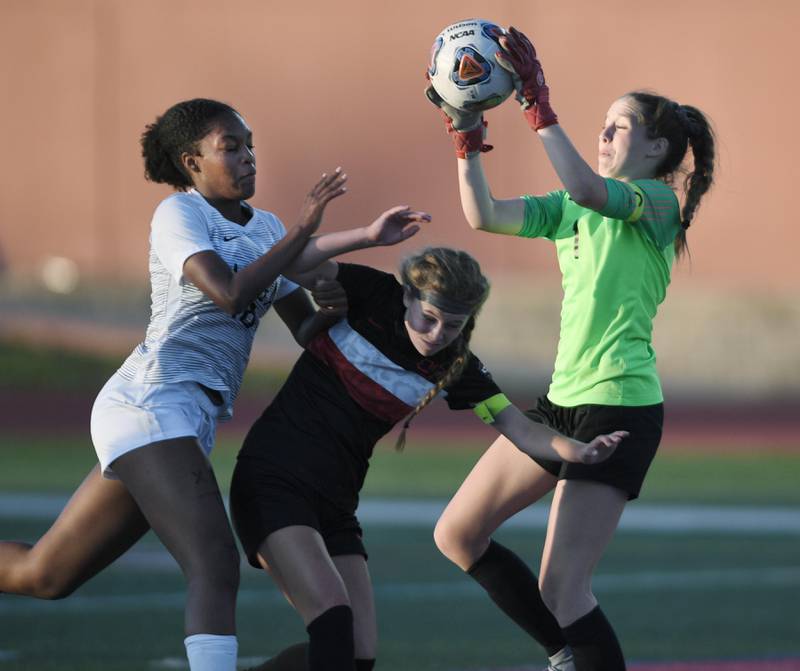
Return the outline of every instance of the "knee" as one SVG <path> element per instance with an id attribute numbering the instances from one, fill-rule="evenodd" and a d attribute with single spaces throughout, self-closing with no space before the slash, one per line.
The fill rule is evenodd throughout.
<path id="1" fill-rule="evenodd" d="M 52 567 L 34 563 L 18 573 L 16 592 L 25 595 L 47 600 L 57 600 L 65 598 L 74 592 L 80 584 L 76 581 L 71 580 L 67 577 L 60 576 Z"/>
<path id="2" fill-rule="evenodd" d="M 542 600 L 546 606 L 559 622 L 572 620 L 576 610 L 582 609 L 584 604 L 593 599 L 588 581 L 578 576 L 571 576 L 549 571 L 541 576 L 539 582 L 539 587 Z"/>
<path id="3" fill-rule="evenodd" d="M 186 569 L 187 577 L 190 582 L 199 581 L 214 585 L 222 591 L 236 592 L 239 588 L 240 578 L 240 556 L 235 544 L 220 545 L 202 552 L 190 562 Z"/>
<path id="4" fill-rule="evenodd" d="M 235 592 L 238 591 L 240 580 L 240 569 L 241 561 L 239 552 L 234 543 L 222 550 L 220 561 L 218 563 L 218 569 L 220 576 L 219 580 L 227 587 Z"/>
<path id="5" fill-rule="evenodd" d="M 335 608 L 346 607 L 352 611 L 351 603 L 347 594 L 338 590 L 310 590 L 301 594 L 293 595 L 297 609 L 307 625 L 315 621 L 321 616 Z"/>
<path id="6" fill-rule="evenodd" d="M 434 529 L 433 536 L 435 544 L 439 551 L 448 558 L 452 560 L 454 555 L 458 553 L 461 545 L 461 536 L 445 518 L 440 518 L 437 523 Z"/>
<path id="7" fill-rule="evenodd" d="M 478 558 L 488 543 L 488 539 L 482 539 L 461 525 L 452 522 L 445 517 L 441 517 L 434 528 L 434 542 L 441 553 L 464 570 L 468 569 Z"/>
<path id="8" fill-rule="evenodd" d="M 539 584 L 539 589 L 542 600 L 550 612 L 556 614 L 561 594 L 562 584 L 556 576 L 549 573 L 540 575 Z"/>

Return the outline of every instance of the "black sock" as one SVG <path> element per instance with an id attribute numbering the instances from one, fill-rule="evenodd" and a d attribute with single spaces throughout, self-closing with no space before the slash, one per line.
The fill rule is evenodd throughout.
<path id="1" fill-rule="evenodd" d="M 246 671 L 308 671 L 308 650 L 309 644 L 305 642 L 293 645 L 283 650 L 262 664 L 252 668 Z"/>
<path id="2" fill-rule="evenodd" d="M 247 670 L 248 671 L 308 671 L 308 643 L 301 643 L 290 646 L 260 665 Z M 376 659 L 355 659 L 355 671 L 373 671 Z"/>
<path id="3" fill-rule="evenodd" d="M 487 550 L 467 571 L 487 592 L 496 605 L 519 626 L 543 646 L 549 657 L 561 650 L 566 644 L 563 634 L 555 618 L 542 601 L 536 576 L 526 564 L 515 554 L 508 549 L 492 540 Z"/>
<path id="4" fill-rule="evenodd" d="M 621 648 L 613 629 L 599 606 L 563 629 L 564 635 L 572 650 L 577 671 L 625 671 L 626 666 Z"/>
<path id="5" fill-rule="evenodd" d="M 350 606 L 340 605 L 329 609 L 313 620 L 306 628 L 309 634 L 308 665 L 309 671 L 354 671 L 354 636 L 352 612 Z"/>

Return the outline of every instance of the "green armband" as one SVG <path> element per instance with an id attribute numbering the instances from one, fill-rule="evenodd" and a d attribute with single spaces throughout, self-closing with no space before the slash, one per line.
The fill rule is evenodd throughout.
<path id="1" fill-rule="evenodd" d="M 636 200 L 636 206 L 633 213 L 625 220 L 628 222 L 634 223 L 640 220 L 644 212 L 645 198 L 643 190 L 638 186 L 634 184 L 627 185 L 632 188 L 634 192 Z"/>
<path id="2" fill-rule="evenodd" d="M 473 409 L 475 413 L 484 423 L 489 424 L 494 423 L 496 417 L 501 412 L 512 404 L 510 400 L 503 393 L 499 393 L 475 405 Z"/>

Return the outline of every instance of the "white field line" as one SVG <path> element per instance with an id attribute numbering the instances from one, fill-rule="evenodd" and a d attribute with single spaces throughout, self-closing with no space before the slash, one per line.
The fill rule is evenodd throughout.
<path id="1" fill-rule="evenodd" d="M 157 669 L 189 669 L 187 658 L 169 657 L 157 660 L 154 660 L 149 663 L 150 668 Z M 259 665 L 268 659 L 267 657 L 237 657 L 237 668 L 247 668 Z"/>
<path id="2" fill-rule="evenodd" d="M 779 567 L 774 566 L 749 569 L 721 569 L 627 572 L 620 574 L 598 574 L 593 581 L 593 590 L 599 594 L 628 593 L 654 593 L 678 590 L 687 591 L 734 588 L 739 589 L 794 589 L 800 586 L 800 567 Z M 178 591 L 128 594 L 124 595 L 74 595 L 62 601 L 52 602 L 5 595 L 0 598 L 0 615 L 21 615 L 102 612 L 106 613 L 172 609 L 183 610 L 186 593 Z M 451 581 L 411 582 L 384 582 L 374 585 L 377 602 L 427 602 L 444 599 L 485 599 L 485 592 L 475 583 L 461 575 Z M 238 596 L 239 606 L 261 606 L 282 602 L 283 597 L 265 577 L 263 589 L 241 589 Z"/>
<path id="3" fill-rule="evenodd" d="M 715 506 L 707 505 L 654 505 L 635 502 L 626 508 L 619 527 L 620 532 L 674 533 L 697 532 L 730 533 L 772 533 L 800 535 L 800 507 Z M 443 500 L 418 500 L 367 498 L 362 501 L 358 511 L 359 518 L 365 525 L 392 526 L 424 526 L 432 528 L 447 502 Z M 33 520 L 49 520 L 55 518 L 67 502 L 67 496 L 28 494 L 0 494 L 0 519 Z M 504 524 L 504 528 L 545 529 L 549 508 L 545 505 L 536 505 L 519 513 Z"/>

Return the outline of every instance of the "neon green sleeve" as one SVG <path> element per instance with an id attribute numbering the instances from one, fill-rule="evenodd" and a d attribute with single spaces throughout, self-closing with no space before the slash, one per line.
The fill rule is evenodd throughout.
<path id="1" fill-rule="evenodd" d="M 476 415 L 486 424 L 492 424 L 499 413 L 511 405 L 511 401 L 501 392 L 475 405 L 473 409 Z"/>
<path id="2" fill-rule="evenodd" d="M 634 222 L 641 218 L 644 208 L 645 195 L 640 187 L 611 178 L 605 178 L 608 196 L 607 202 L 598 212 L 604 216 L 609 218 L 623 221 Z"/>
<path id="3" fill-rule="evenodd" d="M 661 249 L 672 243 L 680 228 L 679 204 L 676 195 L 669 186 L 658 180 L 639 180 L 629 183 L 607 178 L 606 183 L 608 194 L 607 204 L 597 212 L 606 217 L 636 224 L 642 231 L 657 247 Z"/>
<path id="4" fill-rule="evenodd" d="M 517 235 L 526 238 L 543 237 L 554 240 L 561 221 L 564 201 L 567 194 L 565 190 L 557 190 L 542 196 L 523 195 L 522 198 L 525 202 L 525 215 L 522 228 Z"/>

